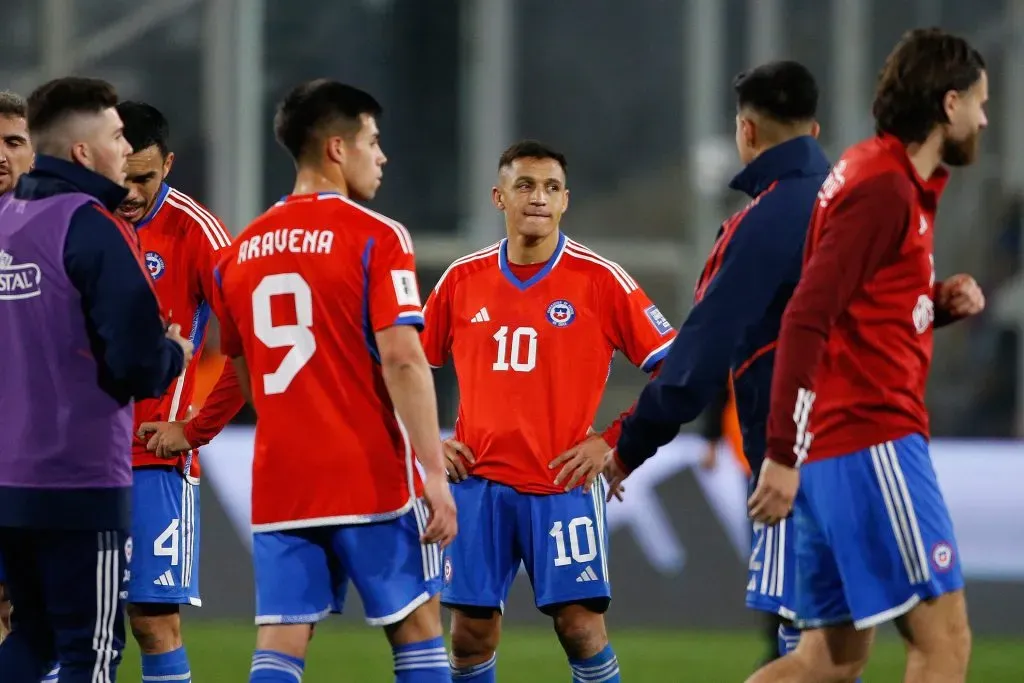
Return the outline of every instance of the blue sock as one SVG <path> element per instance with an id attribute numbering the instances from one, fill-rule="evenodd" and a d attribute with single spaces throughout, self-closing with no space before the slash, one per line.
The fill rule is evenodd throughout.
<path id="1" fill-rule="evenodd" d="M 453 664 L 451 667 L 451 676 L 453 681 L 457 683 L 496 683 L 496 652 L 489 659 L 482 663 L 464 668 L 456 668 Z"/>
<path id="2" fill-rule="evenodd" d="M 191 677 L 190 668 L 185 648 L 183 646 L 170 652 L 154 655 L 142 654 L 141 663 L 142 679 L 143 683 L 169 682 L 178 683 L 191 683 Z"/>
<path id="3" fill-rule="evenodd" d="M 256 650 L 253 655 L 249 683 L 301 683 L 304 669 L 304 660 L 281 653 L 269 650 Z"/>
<path id="4" fill-rule="evenodd" d="M 583 660 L 570 659 L 569 661 L 574 683 L 621 683 L 618 662 L 610 643 L 603 650 L 591 657 Z"/>
<path id="5" fill-rule="evenodd" d="M 451 683 L 452 677 L 443 638 L 439 637 L 433 639 L 411 644 L 393 647 L 395 683 Z"/>
<path id="6" fill-rule="evenodd" d="M 785 655 L 795 650 L 800 638 L 800 631 L 790 624 L 783 623 L 778 626 L 778 653 L 780 657 Z"/>
<path id="7" fill-rule="evenodd" d="M 40 683 L 58 683 L 60 669 L 59 665 L 55 665 L 53 669 L 42 679 Z"/>

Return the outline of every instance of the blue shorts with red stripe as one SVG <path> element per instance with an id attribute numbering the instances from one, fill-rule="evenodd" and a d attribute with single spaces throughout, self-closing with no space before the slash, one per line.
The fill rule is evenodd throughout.
<path id="1" fill-rule="evenodd" d="M 964 588 L 964 582 L 951 518 L 942 496 L 930 458 L 927 439 L 917 433 L 894 441 L 886 442 L 855 453 L 804 464 L 801 469 L 801 485 L 794 507 L 797 625 L 806 629 L 851 622 L 858 628 L 869 628 L 902 616 L 922 601 Z"/>

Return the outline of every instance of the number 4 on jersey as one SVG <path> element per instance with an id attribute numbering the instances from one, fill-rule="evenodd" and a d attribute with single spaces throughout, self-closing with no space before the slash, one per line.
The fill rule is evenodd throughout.
<path id="1" fill-rule="evenodd" d="M 280 394 L 285 391 L 301 369 L 308 363 L 316 350 L 316 341 L 311 328 L 313 324 L 313 311 L 311 289 L 305 280 L 297 273 L 283 273 L 265 276 L 252 293 L 254 335 L 267 347 L 272 349 L 288 347 L 288 351 L 275 371 L 263 375 L 264 395 Z M 283 296 L 291 300 L 295 313 L 296 324 L 274 325 L 271 309 L 271 301 L 273 296 Z"/>

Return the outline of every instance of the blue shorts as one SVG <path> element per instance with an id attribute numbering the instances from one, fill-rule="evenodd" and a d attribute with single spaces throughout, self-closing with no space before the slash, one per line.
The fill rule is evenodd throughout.
<path id="1" fill-rule="evenodd" d="M 507 486 L 479 478 L 472 477 L 451 487 L 458 509 L 459 534 L 445 552 L 444 575 L 445 585 L 441 600 L 444 604 L 502 609 L 519 567 L 523 564 L 534 588 L 535 604 L 541 609 L 562 603 L 591 602 L 598 611 L 606 611 L 611 595 L 608 568 L 608 536 L 605 514 L 604 487 L 599 478 L 590 493 L 583 493 L 581 487 L 565 493 L 546 495 L 522 494 Z"/>
<path id="2" fill-rule="evenodd" d="M 851 622 L 860 629 L 873 627 L 909 612 L 918 602 L 964 588 L 964 583 L 951 519 L 940 491 L 929 453 L 927 441 L 918 434 L 844 456 L 808 463 L 801 468 L 801 485 L 794 507 L 797 574 L 796 605 L 799 627 L 812 628 Z"/>
<path id="3" fill-rule="evenodd" d="M 409 512 L 393 520 L 358 525 L 314 527 L 285 531 L 263 532 L 253 534 L 253 555 L 256 591 L 256 625 L 317 623 L 330 613 L 343 611 L 348 581 L 352 581 L 363 602 L 366 620 L 370 625 L 381 626 L 398 623 L 441 590 L 441 552 L 436 544 L 424 545 L 419 541 L 429 516 L 425 503 L 419 499 Z"/>
<path id="4" fill-rule="evenodd" d="M 130 576 L 127 597 L 128 603 L 182 604 L 201 605 L 199 589 L 200 497 L 199 486 L 189 483 L 178 470 L 167 467 L 142 467 L 134 470 L 133 492 L 132 549 L 129 559 Z"/>
<path id="5" fill-rule="evenodd" d="M 752 548 L 748 566 L 748 581 L 746 589 L 746 607 L 756 610 L 771 613 L 792 620 L 795 616 L 795 582 L 796 578 L 795 543 L 792 518 L 787 518 L 772 526 L 767 526 L 762 523 L 754 522 L 752 530 Z"/>
<path id="6" fill-rule="evenodd" d="M 0 583 L 4 583 L 6 580 L 6 571 L 4 565 L 2 556 L 0 556 Z"/>

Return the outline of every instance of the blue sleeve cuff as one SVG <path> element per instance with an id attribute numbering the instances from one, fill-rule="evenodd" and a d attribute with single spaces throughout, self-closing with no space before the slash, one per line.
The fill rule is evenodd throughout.
<path id="1" fill-rule="evenodd" d="M 425 323 L 423 313 L 415 312 L 405 312 L 398 315 L 394 323 L 396 325 L 412 325 L 419 331 L 423 330 Z"/>
<path id="2" fill-rule="evenodd" d="M 651 373 L 658 363 L 659 363 L 666 358 L 668 354 L 673 342 L 670 340 L 650 353 L 641 366 L 641 370 L 646 373 Z"/>

